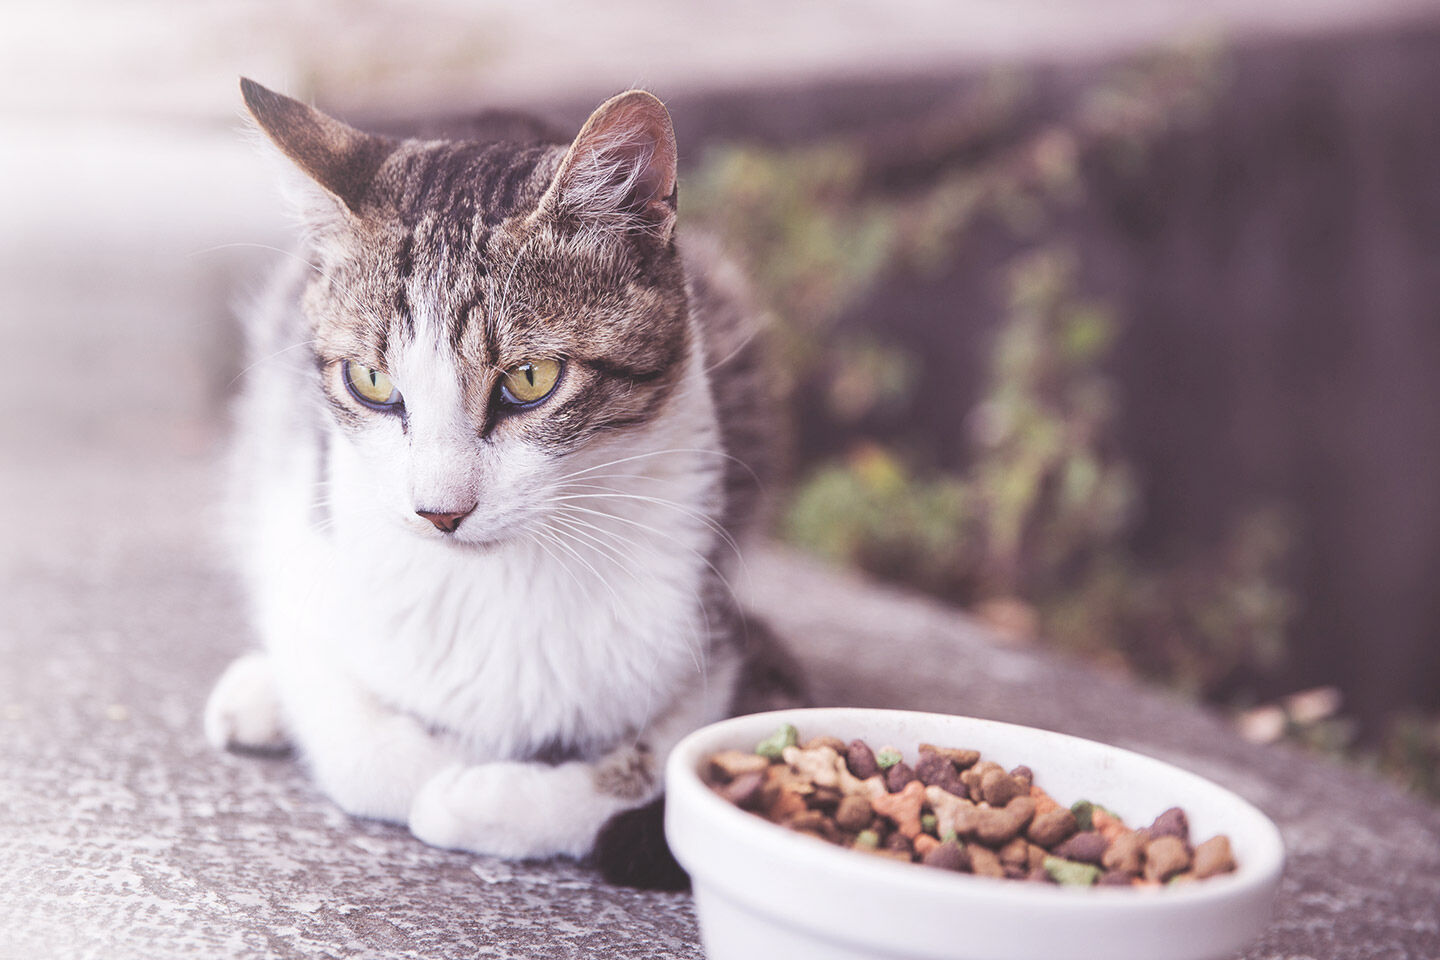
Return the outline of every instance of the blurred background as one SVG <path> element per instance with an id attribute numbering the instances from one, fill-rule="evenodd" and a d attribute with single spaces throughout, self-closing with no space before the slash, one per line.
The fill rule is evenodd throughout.
<path id="1" fill-rule="evenodd" d="M 0 33 L 0 335 L 10 365 L 0 429 L 0 602 L 13 602 L 36 569 L 83 589 L 125 567 L 127 552 L 212 536 L 227 402 L 244 367 L 233 312 L 294 239 L 268 170 L 242 130 L 236 78 L 244 73 L 362 126 L 443 130 L 486 108 L 529 109 L 573 128 L 608 94 L 644 84 L 670 104 L 682 152 L 682 222 L 717 233 L 750 274 L 769 313 L 790 452 L 786 482 L 774 491 L 773 536 L 822 557 L 949 600 L 990 623 L 1008 643 L 1046 645 L 1156 681 L 1229 712 L 1252 740 L 1294 739 L 1386 773 L 1440 800 L 1440 180 L 1440 2 L 1073 0 L 670 3 L 537 3 L 18 0 Z"/>

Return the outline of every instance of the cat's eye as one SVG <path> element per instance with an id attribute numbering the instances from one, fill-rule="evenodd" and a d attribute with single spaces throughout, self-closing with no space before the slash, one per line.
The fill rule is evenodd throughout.
<path id="1" fill-rule="evenodd" d="M 511 366 L 504 371 L 501 378 L 499 388 L 501 402 L 506 405 L 521 408 L 533 406 L 546 399 L 554 389 L 559 379 L 563 362 L 552 359 L 536 359 L 522 362 Z"/>
<path id="2" fill-rule="evenodd" d="M 402 398 L 387 374 L 383 372 L 360 363 L 346 360 L 342 372 L 343 378 L 349 391 L 359 402 L 373 409 L 388 411 L 398 408 Z"/>

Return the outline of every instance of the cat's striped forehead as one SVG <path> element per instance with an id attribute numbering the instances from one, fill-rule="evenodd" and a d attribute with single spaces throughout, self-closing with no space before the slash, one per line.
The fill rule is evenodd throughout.
<path id="1" fill-rule="evenodd" d="M 566 403 L 529 421 L 538 438 L 561 443 L 598 430 L 640 422 L 654 415 L 677 379 L 688 349 L 684 276 L 672 247 L 589 226 L 544 203 L 567 148 L 540 144 L 404 143 L 380 167 L 362 204 L 363 218 L 325 239 L 324 275 L 317 279 L 313 308 L 322 363 L 354 358 L 381 369 L 393 369 L 407 349 L 452 357 L 474 420 L 482 426 L 490 422 L 495 379 L 506 366 L 537 357 L 562 358 L 583 389 L 569 392 Z"/>

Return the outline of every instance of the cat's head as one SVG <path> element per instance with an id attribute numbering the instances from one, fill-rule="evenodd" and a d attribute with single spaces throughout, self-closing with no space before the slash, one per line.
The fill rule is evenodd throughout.
<path id="1" fill-rule="evenodd" d="M 595 451 L 625 455 L 624 437 L 643 435 L 682 390 L 693 346 L 683 270 L 673 242 L 677 194 L 675 139 L 668 114 L 658 98 L 641 91 L 626 92 L 600 105 L 571 144 L 398 140 L 366 133 L 244 79 L 243 97 L 258 126 L 303 175 L 302 207 L 314 269 L 303 298 L 326 403 L 368 474 L 378 511 L 426 536 L 476 544 L 504 539 L 564 490 L 565 478 L 600 462 Z"/>

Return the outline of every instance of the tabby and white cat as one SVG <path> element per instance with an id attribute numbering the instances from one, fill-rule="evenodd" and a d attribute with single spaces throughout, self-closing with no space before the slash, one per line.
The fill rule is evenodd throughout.
<path id="1" fill-rule="evenodd" d="M 749 629 L 726 584 L 735 539 L 752 512 L 764 392 L 734 283 L 682 253 L 676 237 L 676 147 L 669 114 L 652 94 L 630 90 L 601 105 L 570 144 L 537 139 L 403 140 L 367 134 L 245 79 L 243 97 L 256 123 L 293 166 L 305 233 L 304 256 L 280 275 L 250 319 L 252 365 L 238 413 L 235 477 L 244 564 L 263 650 L 233 662 L 209 698 L 204 727 L 217 748 L 298 747 L 323 789 L 347 812 L 403 823 L 427 843 L 510 857 L 587 854 L 611 817 L 657 800 L 664 757 L 683 734 L 732 712 L 753 668 L 745 648 Z"/>

